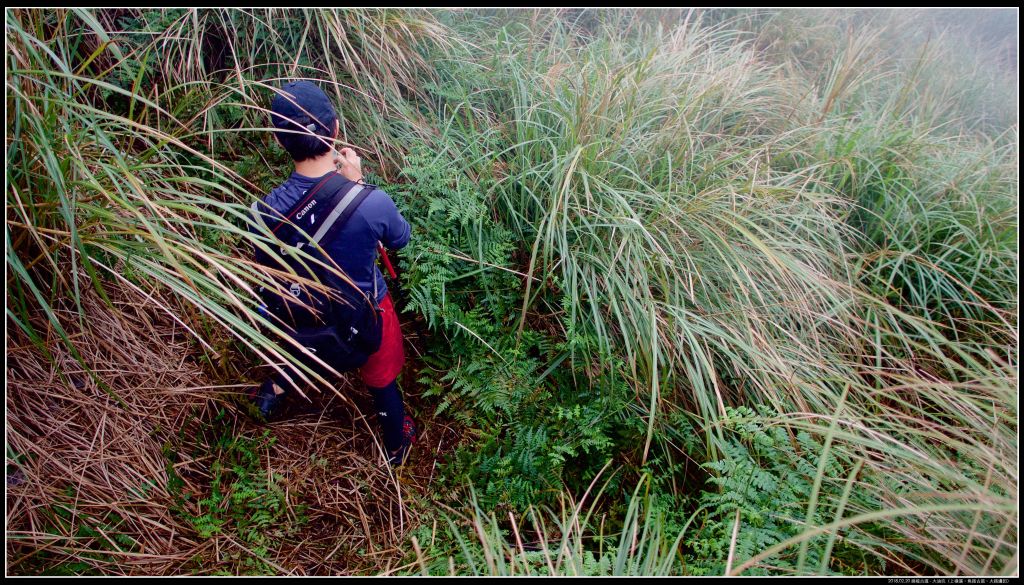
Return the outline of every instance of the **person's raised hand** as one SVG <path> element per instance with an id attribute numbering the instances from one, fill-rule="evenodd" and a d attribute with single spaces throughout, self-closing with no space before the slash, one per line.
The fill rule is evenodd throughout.
<path id="1" fill-rule="evenodd" d="M 353 149 L 346 147 L 338 151 L 335 157 L 334 161 L 338 169 L 339 174 L 352 181 L 360 181 L 364 178 L 361 169 L 361 159 Z"/>

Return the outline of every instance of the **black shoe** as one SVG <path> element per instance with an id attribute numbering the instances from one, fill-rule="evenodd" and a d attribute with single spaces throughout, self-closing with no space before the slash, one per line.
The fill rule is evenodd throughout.
<path id="1" fill-rule="evenodd" d="M 255 406 L 264 419 L 269 419 L 279 406 L 283 400 L 285 393 L 275 393 L 273 379 L 268 379 L 262 384 L 252 396 Z"/>
<path id="2" fill-rule="evenodd" d="M 406 415 L 403 421 L 403 439 L 400 447 L 394 450 L 389 452 L 389 464 L 394 468 L 400 467 L 407 462 L 410 452 L 410 448 L 416 442 L 417 429 L 411 416 Z"/>

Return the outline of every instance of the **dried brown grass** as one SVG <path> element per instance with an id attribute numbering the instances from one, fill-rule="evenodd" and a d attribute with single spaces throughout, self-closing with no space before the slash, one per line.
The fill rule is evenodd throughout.
<path id="1" fill-rule="evenodd" d="M 225 433 L 253 436 L 268 428 L 277 441 L 263 449 L 260 458 L 268 476 L 279 473 L 291 520 L 301 512 L 309 520 L 261 559 L 282 574 L 339 574 L 389 572 L 400 566 L 406 533 L 416 524 L 441 445 L 429 423 L 421 422 L 421 443 L 414 462 L 395 476 L 383 465 L 373 423 L 360 413 L 371 413 L 369 397 L 345 381 L 340 394 L 311 395 L 313 403 L 292 404 L 290 417 L 264 426 L 245 415 L 233 400 L 247 384 L 221 385 L 195 359 L 201 350 L 185 329 L 167 314 L 167 299 L 112 287 L 113 312 L 93 292 L 83 294 L 83 314 L 67 311 L 57 313 L 85 362 L 124 402 L 123 407 L 89 376 L 55 335 L 45 341 L 50 360 L 9 322 L 7 337 L 7 572 L 19 575 L 65 570 L 107 574 L 242 573 L 239 557 L 254 556 L 229 525 L 209 539 L 200 538 L 187 516 L 198 512 L 193 502 L 209 494 L 215 439 Z M 174 473 L 184 482 L 175 494 L 169 487 L 168 464 L 173 460 Z"/>
<path id="2" fill-rule="evenodd" d="M 117 560 L 117 570 L 129 573 L 165 573 L 181 560 L 182 552 L 199 547 L 191 530 L 170 512 L 173 500 L 167 489 L 167 474 L 161 448 L 191 411 L 201 414 L 210 407 L 212 392 L 205 387 L 200 369 L 187 357 L 190 352 L 180 327 L 160 316 L 153 303 L 122 293 L 116 302 L 117 312 L 110 311 L 94 294 L 83 295 L 83 315 L 67 311 L 58 314 L 82 356 L 96 375 L 124 401 L 123 408 L 89 376 L 55 335 L 46 340 L 48 359 L 12 326 L 7 328 L 7 533 L 8 573 L 27 574 L 66 562 L 85 562 L 102 569 L 103 561 L 88 558 L 96 551 Z M 130 552 L 110 534 L 106 538 L 82 536 L 90 529 L 105 534 L 110 527 L 136 541 L 136 552 Z M 67 523 L 56 519 L 60 506 L 68 510 Z M 12 466 L 12 453 L 20 460 Z"/>

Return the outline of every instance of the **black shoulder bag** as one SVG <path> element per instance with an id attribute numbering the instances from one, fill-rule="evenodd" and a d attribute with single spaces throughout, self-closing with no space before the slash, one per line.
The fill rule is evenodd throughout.
<path id="1" fill-rule="evenodd" d="M 293 272 L 301 278 L 318 282 L 327 287 L 328 293 L 303 284 L 298 280 L 279 280 L 277 290 L 261 286 L 260 295 L 274 321 L 284 324 L 288 334 L 309 352 L 339 372 L 360 367 L 380 348 L 382 333 L 382 316 L 376 298 L 372 298 L 324 266 L 337 266 L 323 250 L 321 243 L 330 242 L 375 187 L 353 182 L 336 173 L 330 173 L 311 189 L 283 216 L 260 199 L 251 206 L 254 217 L 265 225 L 281 242 L 280 256 L 285 265 L 257 247 L 255 260 L 265 266 L 286 272 Z M 322 376 L 329 373 L 313 361 L 308 364 Z M 289 351 L 301 359 L 307 356 L 290 346 Z M 303 250 L 314 260 L 298 257 L 297 250 Z M 278 294 L 283 289 L 288 293 Z"/>

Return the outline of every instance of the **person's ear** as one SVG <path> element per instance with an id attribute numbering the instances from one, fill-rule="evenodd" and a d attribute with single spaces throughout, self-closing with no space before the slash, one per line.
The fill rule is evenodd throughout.
<path id="1" fill-rule="evenodd" d="M 339 135 L 340 129 L 340 123 L 338 118 L 336 118 L 334 127 L 334 131 L 332 137 L 333 139 L 337 139 Z"/>

